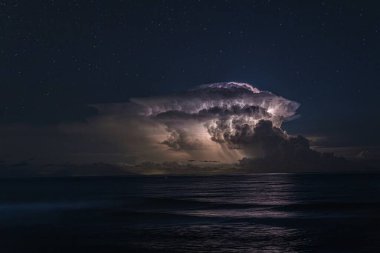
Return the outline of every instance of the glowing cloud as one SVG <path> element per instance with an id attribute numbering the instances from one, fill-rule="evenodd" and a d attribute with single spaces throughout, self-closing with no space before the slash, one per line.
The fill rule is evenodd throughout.
<path id="1" fill-rule="evenodd" d="M 139 115 L 143 117 L 149 118 L 166 126 L 168 134 L 167 139 L 161 142 L 174 150 L 181 151 L 201 149 L 205 142 L 210 140 L 220 145 L 225 155 L 238 159 L 244 156 L 248 155 L 246 146 L 250 143 L 254 134 L 256 125 L 262 121 L 270 121 L 275 128 L 285 137 L 285 133 L 280 130 L 281 126 L 284 121 L 294 116 L 299 105 L 298 103 L 284 98 L 267 91 L 262 91 L 248 83 L 228 82 L 202 85 L 191 90 L 182 93 L 166 96 L 159 97 L 139 98 L 131 99 L 132 102 L 140 107 Z M 243 152 L 236 156 L 236 152 L 232 155 L 233 149 L 242 149 Z"/>
<path id="2" fill-rule="evenodd" d="M 222 168 L 221 163 L 231 163 L 228 172 L 270 172 L 319 171 L 335 168 L 349 169 L 355 167 L 343 159 L 337 158 L 330 154 L 323 154 L 310 149 L 309 141 L 301 136 L 289 136 L 281 127 L 284 121 L 293 119 L 299 106 L 297 102 L 292 101 L 267 91 L 262 91 L 248 83 L 226 82 L 203 85 L 178 94 L 143 98 L 133 98 L 130 102 L 117 104 L 102 104 L 94 105 L 98 110 L 98 116 L 89 118 L 86 121 L 47 127 L 11 126 L 3 130 L 3 142 L 7 152 L 18 154 L 17 160 L 34 157 L 43 161 L 62 162 L 68 161 L 80 164 L 101 162 L 97 170 L 100 174 L 111 168 L 115 173 L 126 172 L 147 174 L 168 173 L 185 173 L 215 172 L 220 169 L 222 173 L 227 172 L 226 167 Z M 71 173 L 77 173 L 76 169 L 86 172 L 88 168 L 75 167 Z M 23 132 L 29 132 L 28 139 L 24 138 Z M 117 167 L 106 166 L 102 163 L 111 163 Z M 66 167 L 62 167 L 60 173 L 66 171 Z M 38 149 L 35 148 L 35 143 L 39 143 Z"/>

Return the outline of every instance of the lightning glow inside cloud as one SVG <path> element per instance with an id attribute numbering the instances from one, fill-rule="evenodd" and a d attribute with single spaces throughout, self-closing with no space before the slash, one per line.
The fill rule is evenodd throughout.
<path id="1" fill-rule="evenodd" d="M 300 104 L 267 91 L 262 91 L 248 83 L 227 82 L 202 85 L 192 90 L 177 94 L 159 97 L 137 98 L 130 100 L 139 107 L 138 114 L 142 117 L 148 118 L 165 126 L 167 131 L 167 138 L 161 142 L 173 150 L 191 152 L 202 149 L 210 140 L 217 145 L 223 154 L 229 156 L 230 160 L 238 159 L 243 156 L 256 155 L 249 151 L 256 126 L 262 121 L 269 121 L 285 139 L 286 134 L 281 130 L 281 126 L 284 121 L 293 117 Z M 237 157 L 236 149 L 240 150 Z"/>
<path id="2" fill-rule="evenodd" d="M 301 136 L 290 136 L 281 128 L 284 121 L 293 119 L 300 104 L 267 91 L 262 91 L 248 83 L 225 82 L 202 85 L 179 94 L 131 99 L 128 103 L 94 105 L 99 113 L 96 117 L 88 118 L 86 122 L 78 122 L 45 127 L 27 126 L 10 126 L 3 130 L 3 141 L 8 152 L 19 155 L 14 159 L 33 157 L 42 161 L 83 163 L 100 162 L 115 164 L 122 164 L 122 168 L 135 173 L 170 173 L 185 172 L 197 173 L 213 164 L 212 170 L 221 169 L 222 162 L 234 168 L 239 168 L 241 172 L 269 172 L 322 171 L 332 167 L 346 169 L 350 166 L 347 162 L 330 154 L 323 154 L 311 149 L 308 140 Z M 35 143 L 39 143 L 37 150 Z M 19 134 L 25 132 L 29 135 Z"/>

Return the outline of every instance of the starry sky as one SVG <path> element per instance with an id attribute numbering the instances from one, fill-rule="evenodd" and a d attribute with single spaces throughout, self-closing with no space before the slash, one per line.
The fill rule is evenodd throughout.
<path id="1" fill-rule="evenodd" d="M 283 126 L 289 133 L 300 133 L 323 140 L 323 146 L 376 146 L 380 143 L 378 103 L 380 74 L 380 3 L 376 1 L 314 1 L 272 0 L 258 1 L 168 0 L 110 1 L 90 0 L 86 1 L 72 0 L 0 0 L 0 124 L 52 125 L 67 122 L 84 121 L 98 112 L 88 104 L 126 102 L 131 98 L 160 95 L 182 91 L 204 83 L 227 81 L 248 82 L 263 90 L 268 90 L 301 103 L 299 111 L 301 117 Z"/>

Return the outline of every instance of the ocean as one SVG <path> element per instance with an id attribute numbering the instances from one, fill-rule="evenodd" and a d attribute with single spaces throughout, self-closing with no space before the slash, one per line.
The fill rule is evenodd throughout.
<path id="1" fill-rule="evenodd" d="M 91 253 L 104 252 L 263 252 L 271 253 L 276 252 L 380 252 L 380 175 L 368 174 L 254 174 L 249 175 L 219 176 L 156 176 L 49 178 L 0 179 L 0 253 L 27 252 L 87 252 Z"/>

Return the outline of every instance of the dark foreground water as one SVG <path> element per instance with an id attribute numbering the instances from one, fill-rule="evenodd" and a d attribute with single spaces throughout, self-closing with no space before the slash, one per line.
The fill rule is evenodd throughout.
<path id="1" fill-rule="evenodd" d="M 276 252 L 380 252 L 380 175 L 307 175 L 285 174 L 261 174 L 263 175 L 196 177 L 149 177 L 6 179 L 0 180 L 0 252 L 90 252 Z"/>

